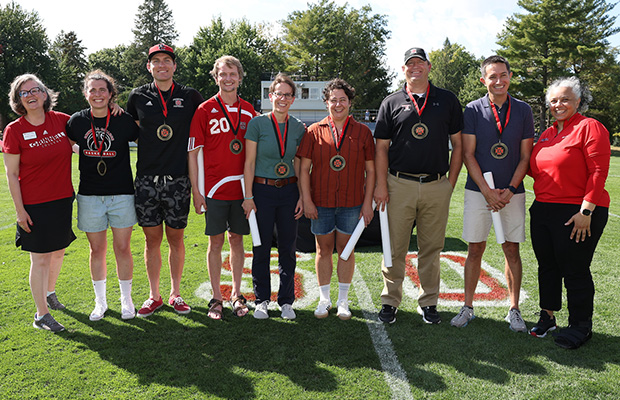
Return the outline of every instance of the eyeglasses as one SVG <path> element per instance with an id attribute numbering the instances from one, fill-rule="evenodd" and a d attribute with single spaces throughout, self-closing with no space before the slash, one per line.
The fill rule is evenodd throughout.
<path id="1" fill-rule="evenodd" d="M 291 93 L 274 92 L 272 93 L 276 98 L 280 98 L 284 97 L 287 100 L 289 100 L 293 98 L 295 96 Z"/>
<path id="2" fill-rule="evenodd" d="M 28 90 L 22 90 L 18 92 L 19 97 L 26 97 L 30 95 L 35 95 L 43 91 L 42 90 L 40 87 L 33 87 L 32 89 Z"/>

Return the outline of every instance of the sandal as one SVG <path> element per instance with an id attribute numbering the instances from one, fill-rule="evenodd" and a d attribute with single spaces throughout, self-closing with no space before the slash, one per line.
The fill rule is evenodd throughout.
<path id="1" fill-rule="evenodd" d="M 215 320 L 220 320 L 222 319 L 222 315 L 223 305 L 222 301 L 217 299 L 211 299 L 209 303 L 208 304 L 209 309 L 208 312 L 208 317 Z"/>
<path id="2" fill-rule="evenodd" d="M 233 310 L 233 314 L 238 317 L 242 317 L 246 315 L 247 315 L 248 311 L 249 311 L 247 306 L 245 296 L 241 295 L 231 299 L 231 305 Z"/>
<path id="3" fill-rule="evenodd" d="M 570 326 L 560 331 L 562 332 L 555 334 L 555 344 L 565 349 L 576 349 L 580 347 L 584 344 L 591 339 L 592 335 L 591 329 L 585 328 L 579 328 Z"/>

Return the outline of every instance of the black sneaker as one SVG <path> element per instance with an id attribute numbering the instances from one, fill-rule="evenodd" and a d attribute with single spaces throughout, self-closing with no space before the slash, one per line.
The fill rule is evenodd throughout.
<path id="1" fill-rule="evenodd" d="M 59 301 L 55 292 L 47 296 L 47 301 L 48 307 L 52 309 L 53 310 L 60 310 L 65 309 L 65 306 Z"/>
<path id="2" fill-rule="evenodd" d="M 381 310 L 378 315 L 379 321 L 386 323 L 392 324 L 396 321 L 396 317 L 395 316 L 397 312 L 397 308 L 386 304 L 383 304 Z"/>
<path id="3" fill-rule="evenodd" d="M 530 330 L 530 334 L 537 337 L 542 338 L 546 336 L 550 332 L 557 328 L 556 321 L 555 317 L 550 317 L 546 311 L 542 310 L 540 312 L 540 318 L 536 325 Z"/>
<path id="4" fill-rule="evenodd" d="M 62 331 L 65 329 L 64 326 L 59 323 L 48 313 L 44 315 L 41 319 L 37 319 L 37 315 L 35 312 L 33 327 L 40 329 L 48 330 L 54 332 L 54 333 Z"/>
<path id="5" fill-rule="evenodd" d="M 422 315 L 423 321 L 428 324 L 437 324 L 441 323 L 441 319 L 437 311 L 436 306 L 430 306 L 422 307 L 418 306 L 417 310 L 420 315 Z"/>

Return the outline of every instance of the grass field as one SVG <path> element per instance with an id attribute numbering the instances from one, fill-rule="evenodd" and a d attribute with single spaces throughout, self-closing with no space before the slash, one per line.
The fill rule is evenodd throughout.
<path id="1" fill-rule="evenodd" d="M 251 317 L 234 318 L 227 304 L 223 321 L 213 321 L 206 317 L 209 288 L 205 262 L 204 218 L 192 213 L 186 235 L 187 256 L 181 294 L 194 309 L 188 316 L 178 316 L 167 306 L 148 319 L 121 320 L 118 288 L 111 250 L 108 254 L 108 302 L 110 309 L 103 320 L 91 323 L 88 318 L 95 302 L 88 270 L 88 245 L 85 235 L 74 227 L 78 239 L 68 248 L 57 288 L 58 296 L 68 309 L 52 313 L 68 330 L 57 335 L 31 328 L 35 307 L 28 287 L 29 255 L 14 247 L 14 210 L 3 173 L 0 177 L 0 399 L 212 399 L 497 399 L 620 399 L 620 278 L 618 256 L 620 241 L 620 154 L 615 151 L 607 187 L 612 197 L 610 218 L 592 265 L 596 288 L 593 340 L 579 350 L 569 352 L 554 345 L 551 338 L 539 339 L 511 332 L 503 319 L 508 309 L 500 300 L 496 302 L 481 300 L 476 305 L 477 318 L 464 329 L 451 328 L 449 321 L 461 307 L 458 298 L 463 286 L 458 261 L 466 255 L 466 243 L 461 241 L 464 171 L 453 195 L 444 257 L 442 263 L 443 297 L 439 307 L 443 324 L 426 326 L 416 312 L 416 285 L 409 280 L 396 323 L 388 327 L 376 322 L 382 280 L 380 272 L 381 248 L 359 248 L 356 254 L 357 270 L 350 296 L 353 318 L 345 323 L 332 315 L 323 321 L 312 316 L 318 297 L 314 275 L 314 254 L 299 254 L 300 298 L 296 304 L 297 320 L 284 322 L 274 310 L 270 320 L 258 321 Z M 537 264 L 528 238 L 521 251 L 524 264 L 522 314 L 529 328 L 538 320 Z M 131 240 L 135 264 L 133 297 L 137 307 L 149 296 L 143 258 L 144 236 L 138 227 Z M 503 271 L 503 258 L 500 247 L 491 240 L 483 260 L 490 275 Z M 167 267 L 162 268 L 162 293 L 169 289 Z M 251 277 L 248 269 L 244 279 L 244 292 L 251 293 Z M 557 313 L 559 325 L 567 325 L 566 309 Z M 528 205 L 534 198 L 529 177 L 526 182 Z M 335 303 L 337 278 L 332 281 L 332 298 Z M 246 252 L 251 256 L 251 239 L 246 237 Z M 498 286 L 489 291 L 502 293 L 501 274 Z M 414 239 L 410 251 L 416 251 Z M 224 275 L 223 284 L 231 279 Z"/>

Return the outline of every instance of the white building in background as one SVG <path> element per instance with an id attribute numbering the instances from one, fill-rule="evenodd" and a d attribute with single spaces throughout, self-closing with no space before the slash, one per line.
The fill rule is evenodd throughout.
<path id="1" fill-rule="evenodd" d="M 289 110 L 289 114 L 298 118 L 308 125 L 321 120 L 328 115 L 326 107 L 322 97 L 322 93 L 327 81 L 300 81 L 296 82 L 296 95 L 295 100 Z M 271 81 L 261 81 L 261 112 L 266 113 L 271 111 L 272 105 L 268 97 Z"/>

